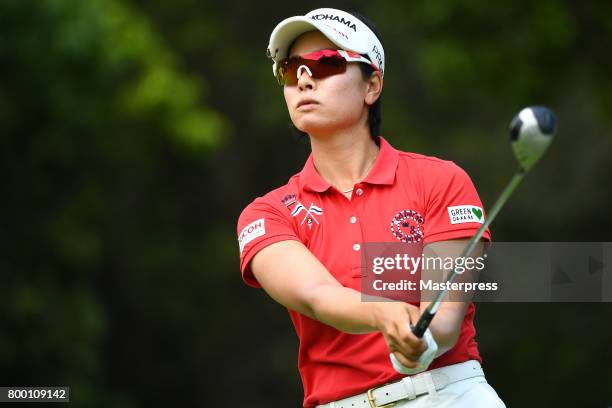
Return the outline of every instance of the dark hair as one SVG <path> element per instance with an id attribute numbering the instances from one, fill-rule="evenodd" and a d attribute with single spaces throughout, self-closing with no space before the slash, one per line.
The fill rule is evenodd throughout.
<path id="1" fill-rule="evenodd" d="M 376 102 L 369 107 L 368 116 L 368 122 L 371 138 L 376 141 L 376 139 L 380 134 L 382 122 L 382 93 L 376 101 Z M 384 45 L 380 34 L 374 23 L 358 12 L 354 11 L 348 11 L 347 13 L 352 15 L 364 23 L 377 37 L 384 49 Z M 364 80 L 369 79 L 374 70 L 373 66 L 363 63 L 359 63 L 358 65 L 362 73 Z M 292 123 L 291 127 L 296 134 L 299 140 L 307 136 L 307 134 L 299 130 Z M 365 58 L 370 59 L 367 55 L 363 55 Z M 293 43 L 289 46 L 289 50 L 293 44 Z"/>
<path id="2" fill-rule="evenodd" d="M 368 121 L 371 137 L 375 140 L 380 133 L 382 122 L 382 93 L 373 105 L 369 106 Z M 354 11 L 349 11 L 348 13 L 354 16 L 363 22 L 367 26 L 369 27 L 376 36 L 384 49 L 384 45 L 380 33 L 374 23 L 358 12 Z M 359 66 L 365 81 L 368 79 L 374 71 L 374 68 L 369 65 L 360 62 Z M 367 55 L 364 56 L 369 59 Z"/>

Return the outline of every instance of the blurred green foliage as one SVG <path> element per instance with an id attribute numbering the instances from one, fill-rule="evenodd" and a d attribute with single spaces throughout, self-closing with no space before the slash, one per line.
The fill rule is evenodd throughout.
<path id="1" fill-rule="evenodd" d="M 296 366 L 297 341 L 285 312 L 262 292 L 245 287 L 239 278 L 235 223 L 239 212 L 252 199 L 283 183 L 303 166 L 309 147 L 292 137 L 280 87 L 276 86 L 265 50 L 271 30 L 281 19 L 324 6 L 359 10 L 375 22 L 382 33 L 388 67 L 385 79 L 383 134 L 398 148 L 451 159 L 469 171 L 487 208 L 512 173 L 513 159 L 506 141 L 508 120 L 524 105 L 547 104 L 559 114 L 559 139 L 497 219 L 492 232 L 498 241 L 610 241 L 610 152 L 612 148 L 612 59 L 606 45 L 612 36 L 612 3 L 545 0 L 535 2 L 438 0 L 423 2 L 314 2 L 306 6 L 282 2 L 265 3 L 141 0 L 5 0 L 0 3 L 0 259 L 0 366 L 3 385 L 71 385 L 73 405 L 86 407 L 207 406 L 220 403 L 251 407 L 299 406 L 302 393 Z M 478 336 L 489 379 L 509 406 L 606 406 L 612 404 L 610 305 L 482 305 L 478 306 Z M 558 389 L 582 391 L 561 394 Z"/>

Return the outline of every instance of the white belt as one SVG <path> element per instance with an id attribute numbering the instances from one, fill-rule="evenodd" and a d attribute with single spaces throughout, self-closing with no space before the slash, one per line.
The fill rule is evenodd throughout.
<path id="1" fill-rule="evenodd" d="M 378 387 L 373 388 L 364 393 L 322 405 L 318 405 L 318 408 L 370 408 L 393 407 L 395 402 L 406 399 L 411 400 L 428 393 L 442 389 L 451 383 L 466 379 L 485 375 L 478 361 L 474 360 L 470 360 L 465 362 L 439 368 L 427 371 L 414 375 L 405 377 L 399 381 Z"/>

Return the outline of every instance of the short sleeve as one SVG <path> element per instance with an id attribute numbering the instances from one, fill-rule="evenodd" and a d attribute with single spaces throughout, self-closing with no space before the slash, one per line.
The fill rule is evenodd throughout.
<path id="1" fill-rule="evenodd" d="M 445 162 L 434 171 L 429 174 L 428 186 L 429 190 L 424 227 L 424 243 L 472 237 L 485 221 L 485 212 L 476 190 L 468 174 L 453 162 Z M 490 241 L 490 232 L 487 228 L 483 235 L 483 239 Z"/>
<path id="2" fill-rule="evenodd" d="M 292 223 L 291 220 L 271 204 L 267 202 L 262 198 L 258 198 L 246 207 L 240 215 L 237 226 L 238 240 L 240 255 L 240 267 L 243 280 L 249 285 L 255 287 L 261 287 L 257 281 L 250 268 L 250 262 L 255 254 L 265 247 L 274 243 L 286 240 L 299 240 Z"/>

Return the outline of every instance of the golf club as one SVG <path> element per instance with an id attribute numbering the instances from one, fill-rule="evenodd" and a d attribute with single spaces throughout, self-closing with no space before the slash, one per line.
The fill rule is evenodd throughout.
<path id="1" fill-rule="evenodd" d="M 523 109 L 514 117 L 510 124 L 510 137 L 513 151 L 519 165 L 518 169 L 508 184 L 504 189 L 488 214 L 486 220 L 470 240 L 460 256 L 464 259 L 474 249 L 484 232 L 495 218 L 498 213 L 528 172 L 542 156 L 552 141 L 556 128 L 556 116 L 551 110 L 543 106 L 531 106 Z M 444 289 L 439 292 L 433 302 L 430 303 L 412 329 L 412 332 L 421 339 L 438 310 L 449 285 L 445 285 Z M 452 282 L 458 272 L 455 266 L 447 279 L 448 283 Z"/>

